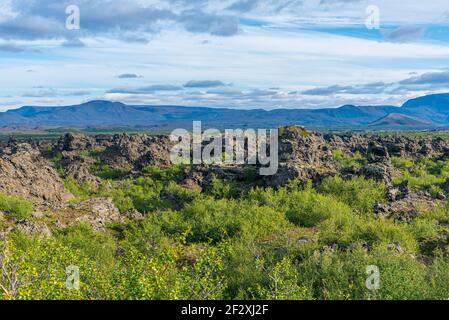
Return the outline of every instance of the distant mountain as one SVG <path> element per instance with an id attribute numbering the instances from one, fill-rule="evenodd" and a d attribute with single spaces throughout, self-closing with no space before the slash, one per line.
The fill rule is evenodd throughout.
<path id="1" fill-rule="evenodd" d="M 148 113 L 142 110 L 116 102 L 102 101 L 92 101 L 81 105 L 62 107 L 32 107 L 28 106 L 13 110 L 7 111 L 6 114 L 16 114 L 21 116 L 24 121 L 24 125 L 55 126 L 72 126 L 79 127 L 120 125 L 119 124 L 132 126 L 145 123 L 144 119 L 148 117 Z"/>
<path id="2" fill-rule="evenodd" d="M 449 122 L 449 94 L 438 94 L 434 95 L 430 95 L 421 97 L 407 101 L 402 107 L 402 113 L 408 115 L 436 124 L 443 125 L 447 125 Z"/>
<path id="3" fill-rule="evenodd" d="M 420 120 L 414 117 L 409 116 L 395 113 L 391 113 L 374 122 L 369 124 L 369 128 L 376 129 L 388 128 L 392 129 L 394 128 L 411 129 L 422 129 L 427 128 L 433 125 L 429 122 Z"/>
<path id="4" fill-rule="evenodd" d="M 28 119 L 18 114 L 6 112 L 7 113 L 0 113 L 0 127 L 4 127 L 17 126 L 26 125 L 29 123 Z"/>
<path id="5" fill-rule="evenodd" d="M 17 127 L 29 128 L 36 127 L 94 128 L 120 127 L 141 128 L 168 130 L 175 128 L 191 128 L 194 120 L 203 122 L 203 127 L 230 128 L 243 128 L 247 127 L 268 128 L 294 124 L 299 124 L 315 129 L 384 129 L 433 128 L 443 126 L 449 126 L 449 94 L 436 94 L 422 97 L 407 101 L 402 107 L 388 106 L 360 106 L 346 105 L 338 108 L 316 109 L 278 109 L 269 111 L 260 109 L 254 110 L 242 110 L 219 108 L 187 107 L 179 106 L 150 106 L 128 105 L 119 102 L 101 101 L 93 101 L 78 105 L 59 107 L 44 107 L 28 106 L 0 113 L 0 128 Z"/>

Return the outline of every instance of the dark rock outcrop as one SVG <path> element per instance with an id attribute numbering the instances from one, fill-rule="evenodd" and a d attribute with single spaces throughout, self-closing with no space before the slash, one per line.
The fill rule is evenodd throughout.
<path id="1" fill-rule="evenodd" d="M 74 197 L 64 188 L 63 182 L 53 167 L 41 154 L 39 150 L 35 149 L 30 145 L 26 143 L 13 143 L 0 150 L 0 192 L 10 195 L 17 195 L 25 197 L 31 200 L 36 204 L 41 205 L 60 206 Z"/>
<path id="2" fill-rule="evenodd" d="M 100 185 L 101 180 L 90 172 L 92 167 L 97 162 L 92 158 L 74 154 L 69 152 L 63 152 L 63 158 L 58 162 L 64 169 L 67 176 L 72 178 L 80 184 L 87 184 L 95 189 Z"/>
<path id="3" fill-rule="evenodd" d="M 151 165 L 166 166 L 170 164 L 170 147 L 171 143 L 169 137 L 165 136 L 152 136 L 140 134 L 136 135 L 121 134 L 119 135 L 114 135 L 109 146 L 107 147 L 102 156 L 102 161 L 107 164 L 116 167 L 134 169 L 140 169 L 146 165 Z"/>
<path id="4" fill-rule="evenodd" d="M 86 150 L 93 150 L 96 145 L 96 141 L 94 137 L 82 134 L 76 133 L 67 133 L 59 139 L 54 149 L 60 152 L 67 151 L 73 151 L 80 152 Z"/>

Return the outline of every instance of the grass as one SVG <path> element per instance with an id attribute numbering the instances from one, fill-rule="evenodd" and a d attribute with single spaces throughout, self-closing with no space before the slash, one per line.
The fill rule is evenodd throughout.
<path id="1" fill-rule="evenodd" d="M 32 202 L 21 197 L 15 196 L 7 196 L 3 194 L 0 194 L 0 210 L 8 213 L 12 217 L 18 220 L 24 220 L 30 218 L 33 211 L 33 206 Z"/>
<path id="2" fill-rule="evenodd" d="M 367 164 L 367 161 L 360 152 L 356 152 L 352 155 L 348 155 L 341 150 L 335 150 L 331 153 L 333 153 L 333 159 L 337 162 L 344 168 L 360 168 Z"/>
<path id="3" fill-rule="evenodd" d="M 397 185 L 407 180 L 409 188 L 413 190 L 425 190 L 429 192 L 434 196 L 443 191 L 443 185 L 449 178 L 449 160 L 433 160 L 424 158 L 417 160 L 396 157 L 392 158 L 393 165 L 400 171 L 400 175 L 393 177 L 393 183 Z"/>
<path id="4" fill-rule="evenodd" d="M 113 168 L 108 165 L 94 165 L 91 169 L 91 173 L 103 179 L 108 180 L 117 180 L 122 178 L 129 174 L 129 171 L 127 170 L 122 169 L 118 168 Z"/>

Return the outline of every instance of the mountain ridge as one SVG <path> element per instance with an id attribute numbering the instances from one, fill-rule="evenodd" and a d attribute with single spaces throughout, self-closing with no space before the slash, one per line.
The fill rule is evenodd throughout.
<path id="1" fill-rule="evenodd" d="M 392 128 L 396 127 L 403 128 L 417 129 L 424 128 L 431 126 L 431 123 L 417 118 L 406 115 L 395 113 L 390 113 L 383 117 L 368 125 L 371 128 Z"/>
<path id="2" fill-rule="evenodd" d="M 346 105 L 336 108 L 310 109 L 276 109 L 272 110 L 254 109 L 250 110 L 221 108 L 174 106 L 128 105 L 123 103 L 104 100 L 95 100 L 76 105 L 56 107 L 41 106 L 26 106 L 0 113 L 0 127 L 71 127 L 78 128 L 119 126 L 128 127 L 162 128 L 169 129 L 185 127 L 191 128 L 193 121 L 202 121 L 205 127 L 227 128 L 246 127 L 276 127 L 295 124 L 302 125 L 313 128 L 375 128 L 383 118 L 387 120 L 383 127 L 405 128 L 416 126 L 426 128 L 436 128 L 449 125 L 449 93 L 424 96 L 409 100 L 400 107 L 394 106 L 364 106 Z M 391 117 L 387 117 L 392 114 L 401 116 Z"/>

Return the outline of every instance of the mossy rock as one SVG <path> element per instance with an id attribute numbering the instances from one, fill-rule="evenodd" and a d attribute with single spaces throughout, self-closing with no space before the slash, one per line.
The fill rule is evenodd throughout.
<path id="1" fill-rule="evenodd" d="M 310 132 L 306 130 L 306 128 L 302 126 L 296 125 L 289 125 L 291 126 L 286 126 L 279 128 L 279 135 L 283 136 L 289 134 L 295 136 L 308 137 L 310 136 Z"/>

